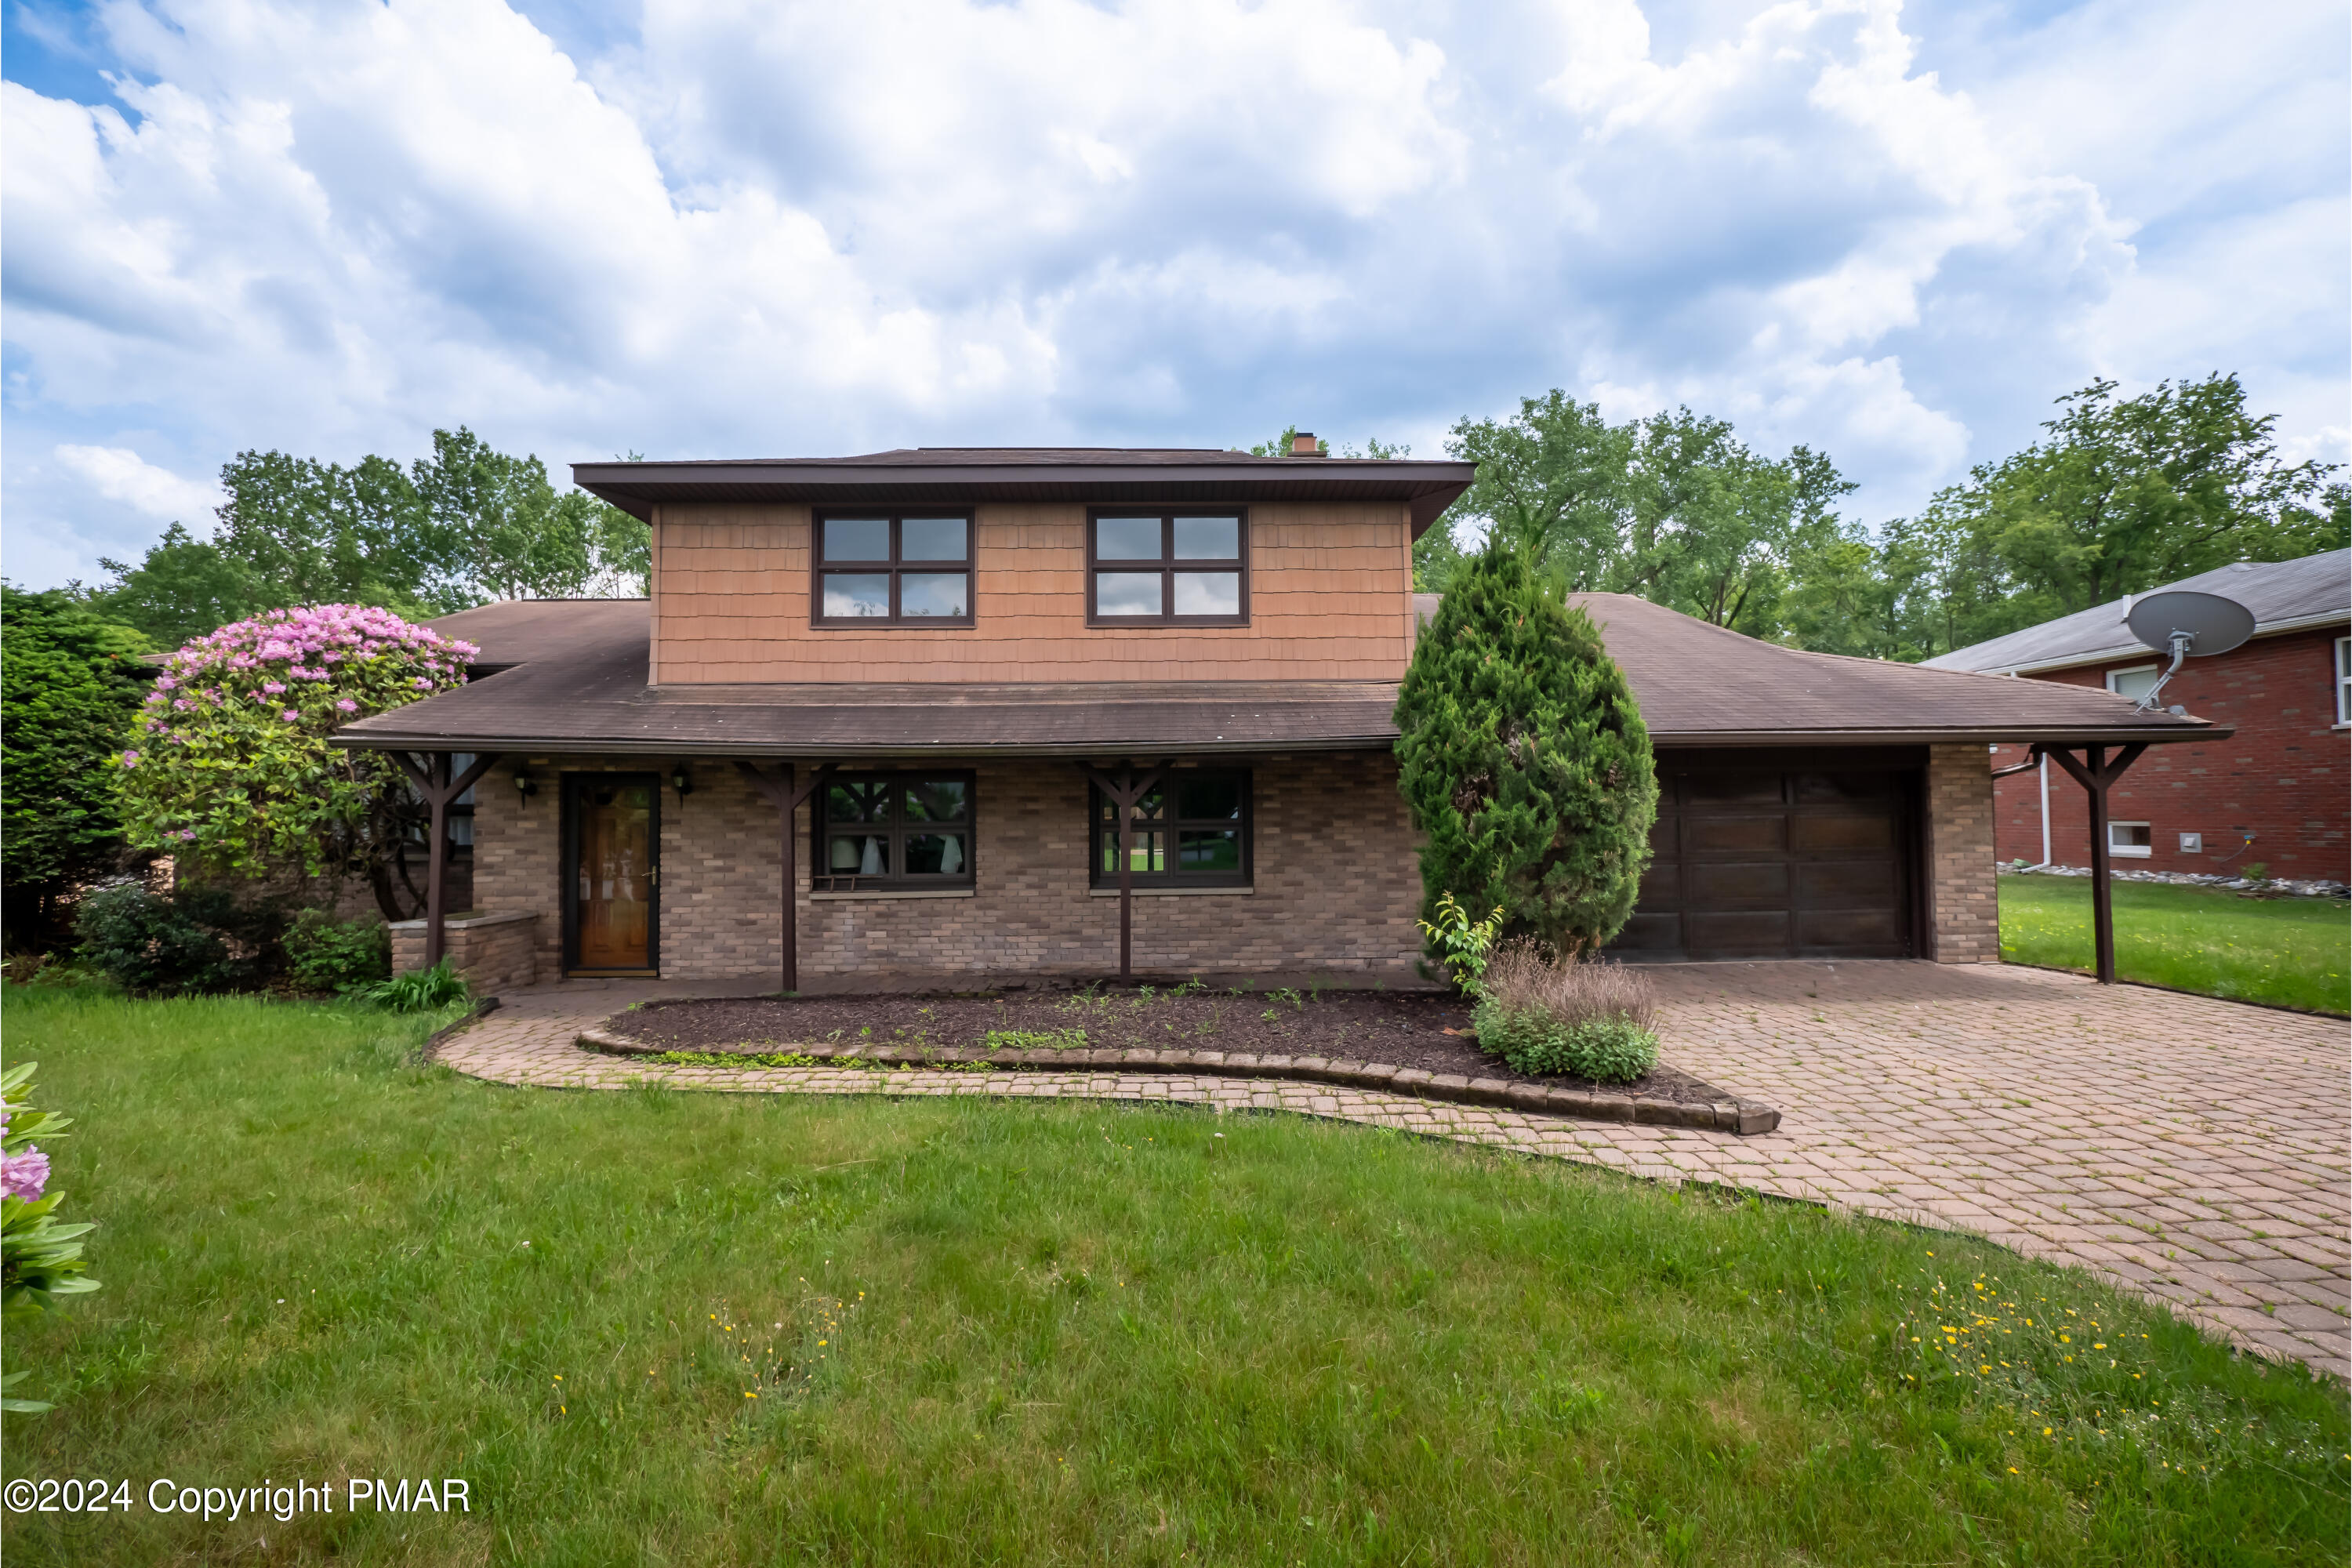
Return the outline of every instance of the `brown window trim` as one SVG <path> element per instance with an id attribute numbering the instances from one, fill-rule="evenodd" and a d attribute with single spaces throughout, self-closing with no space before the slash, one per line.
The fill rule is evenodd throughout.
<path id="1" fill-rule="evenodd" d="M 976 625 L 976 575 L 977 526 L 975 511 L 967 508 L 928 508 L 818 510 L 812 513 L 809 549 L 811 578 L 810 625 L 818 628 L 889 627 L 898 628 L 971 628 Z M 824 579 L 829 572 L 870 575 L 882 574 L 889 578 L 890 613 L 887 616 L 827 616 L 823 613 Z M 901 615 L 899 580 L 904 574 L 952 574 L 960 572 L 965 579 L 967 614 L 961 617 Z M 903 558 L 902 524 L 908 517 L 929 519 L 961 518 L 966 524 L 966 554 L 961 562 L 909 562 Z M 824 529 L 828 521 L 885 521 L 889 524 L 890 557 L 887 560 L 866 562 L 826 561 L 824 552 Z"/>
<path id="2" fill-rule="evenodd" d="M 890 771 L 867 770 L 833 774 L 811 797 L 811 893 L 956 891 L 976 889 L 978 799 L 975 772 L 965 769 L 908 769 Z M 899 816 L 900 803 L 894 796 L 891 820 L 881 824 L 841 824 L 845 830 L 864 828 L 890 841 L 893 871 L 884 876 L 831 872 L 826 854 L 829 824 L 825 813 L 832 786 L 842 784 L 898 784 L 926 781 L 953 781 L 964 784 L 966 813 L 961 824 L 919 824 L 904 821 Z M 934 826 L 960 830 L 965 841 L 965 862 L 960 874 L 908 875 L 903 871 L 904 840 L 908 835 Z"/>
<path id="3" fill-rule="evenodd" d="M 1187 780 L 1226 777 L 1239 781 L 1241 796 L 1240 837 L 1241 865 L 1238 872 L 1133 871 L 1130 881 L 1137 890 L 1180 889 L 1254 889 L 1254 796 L 1252 773 L 1248 769 L 1182 769 L 1168 770 L 1157 787 L 1164 804 L 1172 802 L 1175 791 Z M 1087 868 L 1089 890 L 1118 887 L 1118 872 L 1103 867 L 1106 854 L 1116 859 L 1117 821 L 1107 812 L 1108 800 L 1091 783 L 1088 787 Z M 1187 826 L 1211 830 L 1233 826 L 1233 818 L 1187 818 L 1171 816 L 1154 819 L 1135 817 L 1132 829 L 1138 836 L 1156 828 L 1172 837 L 1162 856 L 1175 855 L 1181 845 L 1181 832 Z"/>
<path id="4" fill-rule="evenodd" d="M 1139 505 L 1090 507 L 1087 517 L 1085 584 L 1087 624 L 1090 628 L 1246 626 L 1251 623 L 1250 514 L 1246 507 L 1168 505 L 1160 507 Z M 1159 571 L 1162 579 L 1162 604 L 1173 606 L 1173 574 L 1181 570 L 1238 571 L 1241 613 L 1234 616 L 1180 616 L 1170 612 L 1155 616 L 1103 616 L 1097 613 L 1096 596 L 1097 568 L 1108 570 Z M 1097 529 L 1103 517 L 1135 518 L 1150 515 L 1157 510 L 1161 525 L 1161 555 L 1156 560 L 1099 562 L 1097 552 Z M 1209 560 L 1179 560 L 1173 556 L 1173 520 L 1180 515 L 1192 517 L 1234 517 L 1237 522 L 1237 557 Z"/>

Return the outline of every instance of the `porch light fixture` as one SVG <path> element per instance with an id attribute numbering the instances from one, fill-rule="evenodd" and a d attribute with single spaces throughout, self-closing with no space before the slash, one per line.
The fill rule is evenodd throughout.
<path id="1" fill-rule="evenodd" d="M 514 776 L 514 782 L 519 793 L 519 802 L 524 804 L 538 791 L 537 783 L 522 768 L 517 768 Z"/>
<path id="2" fill-rule="evenodd" d="M 670 781 L 682 806 L 685 797 L 693 791 L 693 783 L 688 764 L 679 763 L 673 768 Z"/>

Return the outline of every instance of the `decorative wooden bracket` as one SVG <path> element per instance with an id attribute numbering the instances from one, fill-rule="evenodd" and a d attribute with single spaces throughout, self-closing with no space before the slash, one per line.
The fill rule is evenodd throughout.
<path id="1" fill-rule="evenodd" d="M 2105 746 L 2086 746 L 2080 760 L 2066 747 L 2043 743 L 2033 748 L 2033 753 L 2053 758 L 2086 791 L 2089 805 L 2095 933 L 2095 965 L 2097 983 L 2112 985 L 2116 979 L 2108 809 L 2108 790 L 2147 749 L 2145 742 L 2124 745 L 2110 762 Z"/>
<path id="2" fill-rule="evenodd" d="M 806 784 L 795 787 L 793 764 L 781 763 L 779 775 L 771 776 L 751 761 L 736 758 L 735 766 L 778 811 L 782 820 L 782 989 L 788 994 L 798 991 L 796 900 L 798 879 L 794 819 L 799 807 L 835 772 L 833 764 L 823 764 L 813 771 Z"/>
<path id="3" fill-rule="evenodd" d="M 451 773 L 452 752 L 425 752 L 423 766 L 412 753 L 403 751 L 391 753 L 427 804 L 429 814 L 428 875 L 425 963 L 428 969 L 438 963 L 445 952 L 446 833 L 446 808 L 475 784 L 499 758 L 496 753 L 478 753 L 470 765 L 453 779 Z"/>
<path id="4" fill-rule="evenodd" d="M 1122 982 L 1131 978 L 1132 808 L 1159 783 L 1163 769 L 1154 764 L 1138 775 L 1131 763 L 1123 764 L 1116 777 L 1107 771 L 1081 764 L 1086 775 L 1113 802 L 1117 809 L 1119 884 L 1119 973 Z M 1090 825 L 1088 837 L 1091 854 L 1092 833 Z"/>

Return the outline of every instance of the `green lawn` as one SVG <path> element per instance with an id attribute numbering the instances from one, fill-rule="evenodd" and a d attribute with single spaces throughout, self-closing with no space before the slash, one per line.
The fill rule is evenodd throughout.
<path id="1" fill-rule="evenodd" d="M 367 1013 L 238 1000 L 146 1003 L 11 987 L 5 1001 L 9 1057 L 41 1059 L 40 1101 L 83 1119 L 56 1164 L 106 1289 L 6 1342 L 57 1412 L 8 1422 L 5 1473 L 226 1486 L 357 1477 L 466 1477 L 472 1513 L 199 1521 L 152 1514 L 0 1516 L 8 1563 L 2340 1563 L 2351 1510 L 2345 1388 L 2234 1355 L 2149 1307 L 1984 1244 L 1339 1124 L 1146 1107 L 516 1091 L 403 1064 L 423 1028 Z"/>
<path id="2" fill-rule="evenodd" d="M 2342 1014 L 2352 1010 L 2352 915 L 2341 900 L 2307 899 L 2247 900 L 2224 890 L 2167 884 L 2116 882 L 2113 884 L 2118 978 L 2216 995 Z M 2089 972 L 2093 967 L 2091 884 L 2087 878 L 2007 875 L 1999 878 L 2002 957 L 2012 962 Z"/>

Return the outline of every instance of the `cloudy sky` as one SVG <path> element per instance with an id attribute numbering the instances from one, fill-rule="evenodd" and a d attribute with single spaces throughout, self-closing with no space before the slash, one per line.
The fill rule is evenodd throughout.
<path id="1" fill-rule="evenodd" d="M 1378 437 L 1441 456 L 1447 426 L 1558 385 L 1623 416 L 1681 402 L 1730 418 L 1759 446 L 1823 447 L 1863 486 L 1853 512 L 1874 525 L 2030 437 L 2055 395 L 2105 374 L 2130 386 L 2235 369 L 2295 456 L 2347 456 L 2348 20 L 2339 0 L 1113 0 L 543 3 L 0 0 L 5 102 L 0 538 L 11 580 L 46 586 L 143 547 L 168 521 L 207 525 L 219 465 L 240 448 L 414 458 L 443 425 L 561 463 L 635 450 L 661 458 L 817 455 L 927 444 L 1246 445 L 1293 423 L 1343 443 Z"/>

